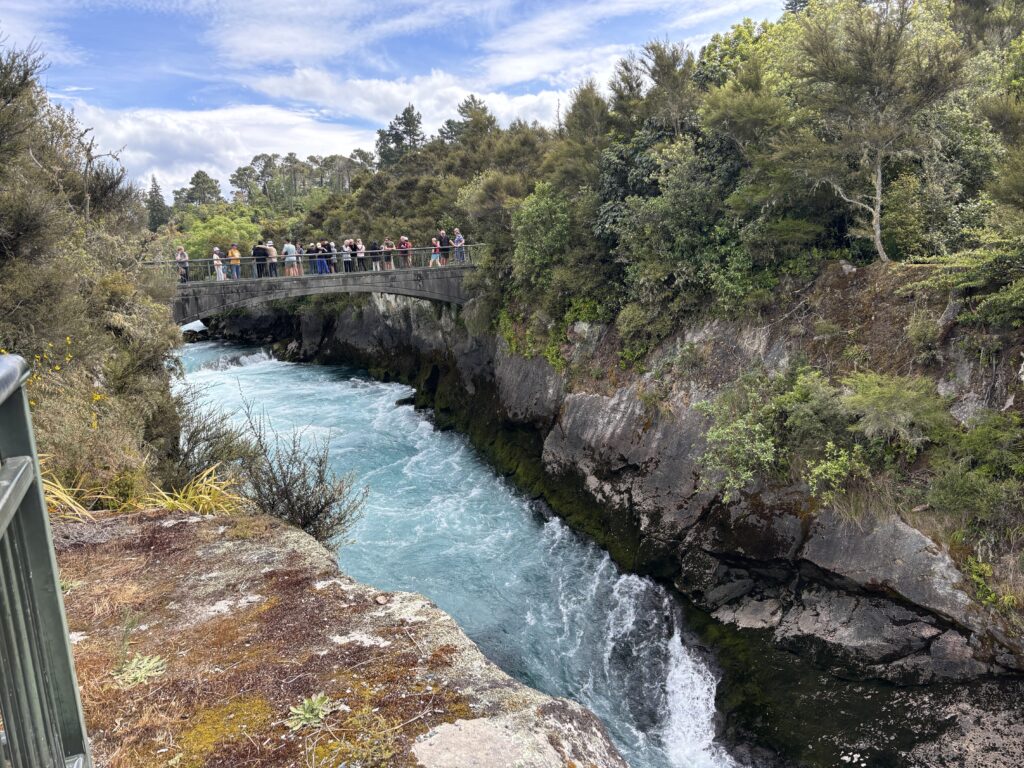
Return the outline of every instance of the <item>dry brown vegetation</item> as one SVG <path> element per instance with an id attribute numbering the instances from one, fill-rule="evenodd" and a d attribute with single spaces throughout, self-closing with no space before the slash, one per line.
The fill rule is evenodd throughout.
<path id="1" fill-rule="evenodd" d="M 442 678 L 456 654 L 455 646 L 423 636 L 423 626 L 392 618 L 385 607 L 393 598 L 339 577 L 326 552 L 286 525 L 266 518 L 238 517 L 201 520 L 163 512 L 104 518 L 85 524 L 57 523 L 56 533 L 67 611 L 88 727 L 98 765 L 119 768 L 134 766 L 256 766 L 415 765 L 408 752 L 413 739 L 433 725 L 474 716 L 466 697 Z M 291 731 L 285 723 L 291 707 L 322 691 L 336 706 L 322 726 Z M 126 690 L 114 673 L 135 656 L 162 658 L 167 669 Z M 331 641 L 355 633 L 362 641 Z"/>

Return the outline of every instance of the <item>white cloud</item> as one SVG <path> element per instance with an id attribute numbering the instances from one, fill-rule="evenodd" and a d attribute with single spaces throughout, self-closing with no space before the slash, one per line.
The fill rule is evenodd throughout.
<path id="1" fill-rule="evenodd" d="M 147 185 L 151 174 L 155 175 L 166 193 L 185 184 L 197 168 L 203 168 L 221 181 L 226 194 L 229 174 L 259 153 L 286 153 L 294 150 L 301 158 L 311 154 L 349 154 L 354 148 L 372 148 L 373 132 L 321 120 L 312 114 L 270 106 L 246 105 L 199 111 L 167 109 L 111 110 L 76 101 L 74 105 L 75 113 L 84 125 L 93 127 L 100 144 L 107 148 L 126 147 L 120 158 L 132 176 Z"/>
<path id="2" fill-rule="evenodd" d="M 647 38 L 637 40 L 636 15 L 660 20 L 646 35 L 683 34 L 695 49 L 716 29 L 723 29 L 744 14 L 770 15 L 781 7 L 781 0 L 566 0 L 561 3 L 524 3 L 511 0 L 117 0 L 0 0 L 0 26 L 18 46 L 36 39 L 69 85 L 51 94 L 71 104 L 107 148 L 127 147 L 122 157 L 132 175 L 145 181 L 155 172 L 166 192 L 185 183 L 197 167 L 203 167 L 227 185 L 228 174 L 260 152 L 311 154 L 348 153 L 357 146 L 372 150 L 375 128 L 384 125 L 409 102 L 423 114 L 425 131 L 434 132 L 469 93 L 482 97 L 503 124 L 515 119 L 553 123 L 559 103 L 566 109 L 571 88 L 590 76 L 604 87 L 620 58 Z M 81 52 L 68 42 L 71 13 L 95 8 L 188 15 L 196 48 L 204 55 L 161 60 L 151 68 L 162 76 L 197 81 L 196 92 L 226 93 L 236 105 L 204 110 L 164 108 L 110 109 L 97 106 L 105 96 L 105 83 L 79 80 L 72 64 L 89 58 L 90 67 L 102 67 L 100 51 Z M 393 38 L 416 34 L 415 50 L 437 56 L 429 73 Z M 154 94 L 149 104 L 164 104 L 161 98 L 186 99 L 180 93 Z M 237 104 L 249 99 L 274 102 L 266 106 Z M 398 77 L 389 77 L 404 64 L 415 68 Z"/>
<path id="3" fill-rule="evenodd" d="M 689 30 L 700 26 L 710 21 L 727 20 L 729 24 L 737 22 L 744 16 L 749 16 L 754 12 L 755 21 L 770 16 L 775 17 L 782 7 L 782 3 L 775 0 L 730 0 L 730 2 L 711 4 L 681 13 L 669 26 L 674 29 Z"/>
<path id="4" fill-rule="evenodd" d="M 85 58 L 85 52 L 70 44 L 60 18 L 69 5 L 61 0 L 42 2 L 38 0 L 4 0 L 0 7 L 0 31 L 7 39 L 7 44 L 19 48 L 26 48 L 34 43 L 44 52 L 48 61 L 59 64 L 78 64 Z"/>
<path id="5" fill-rule="evenodd" d="M 507 123 L 517 118 L 529 121 L 553 122 L 560 98 L 563 102 L 568 91 L 552 89 L 517 95 L 471 87 L 473 83 L 437 69 L 426 75 L 395 79 L 343 79 L 317 67 L 298 68 L 286 75 L 273 75 L 251 80 L 248 84 L 265 95 L 314 105 L 336 116 L 361 118 L 381 127 L 411 102 L 422 115 L 425 131 L 434 132 L 445 120 L 454 116 L 457 105 L 472 92 L 483 99 L 502 123 Z"/>

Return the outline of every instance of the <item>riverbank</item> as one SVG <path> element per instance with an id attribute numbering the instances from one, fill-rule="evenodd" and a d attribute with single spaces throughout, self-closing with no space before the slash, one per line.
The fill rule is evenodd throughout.
<path id="1" fill-rule="evenodd" d="M 377 296 L 275 308 L 220 319 L 213 332 L 246 343 L 274 343 L 278 354 L 290 359 L 359 363 L 381 378 L 414 384 L 416 405 L 432 409 L 435 424 L 465 432 L 498 469 L 531 493 L 546 499 L 564 519 L 605 546 L 622 566 L 670 582 L 708 616 L 701 635 L 727 660 L 718 699 L 729 743 L 758 742 L 804 764 L 829 765 L 842 758 L 842 749 L 820 743 L 858 743 L 876 760 L 904 759 L 920 744 L 934 743 L 952 726 L 904 716 L 927 701 L 964 689 L 981 713 L 1014 712 L 1020 682 L 1011 675 L 1020 658 L 1016 640 L 996 616 L 971 600 L 968 584 L 942 549 L 895 516 L 863 519 L 854 525 L 827 515 L 808 515 L 797 495 L 764 490 L 726 506 L 699 490 L 696 466 L 704 422 L 692 406 L 723 381 L 755 360 L 777 366 L 793 352 L 785 335 L 715 325 L 686 334 L 701 342 L 697 353 L 715 366 L 689 365 L 685 381 L 667 389 L 653 376 L 628 378 L 608 367 L 603 379 L 582 388 L 541 358 L 516 355 L 503 340 L 471 332 L 472 317 L 422 302 Z M 567 358 L 600 359 L 600 330 L 579 325 Z M 889 724 L 858 707 L 835 706 L 835 701 L 854 702 L 868 689 Z M 982 681 L 995 673 L 1011 676 L 992 686 Z M 756 664 L 776 670 L 776 676 L 752 673 Z M 961 388 L 970 371 L 951 383 Z M 928 682 L 929 689 L 900 688 Z"/>
<path id="2" fill-rule="evenodd" d="M 330 765 L 460 767 L 483 765 L 558 768 L 576 764 L 626 768 L 599 721 L 578 704 L 546 696 L 512 679 L 485 658 L 450 617 L 420 595 L 374 590 L 339 573 L 334 556 L 303 532 L 265 517 L 196 517 L 156 510 L 142 514 L 106 517 L 89 523 L 56 522 L 54 534 L 87 724 L 97 767 Z M 292 709 L 320 694 L 326 694 L 323 723 L 290 729 Z"/>

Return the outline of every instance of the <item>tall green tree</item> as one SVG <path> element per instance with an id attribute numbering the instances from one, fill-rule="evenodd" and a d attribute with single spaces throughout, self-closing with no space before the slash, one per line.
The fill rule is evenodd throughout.
<path id="1" fill-rule="evenodd" d="M 195 172 L 191 178 L 189 185 L 173 192 L 175 207 L 197 206 L 210 204 L 223 201 L 219 182 L 213 178 L 205 171 L 200 169 Z"/>
<path id="2" fill-rule="evenodd" d="M 799 167 L 801 174 L 815 186 L 825 185 L 854 212 L 870 219 L 870 236 L 879 260 L 890 260 L 883 245 L 882 212 L 888 168 L 892 162 L 920 155 L 929 139 L 921 129 L 920 118 L 962 84 L 964 52 L 941 8 L 908 0 L 887 0 L 866 3 L 842 0 L 810 5 L 800 18 L 801 27 L 796 64 L 799 103 L 813 112 L 812 123 L 788 142 L 772 161 Z"/>
<path id="3" fill-rule="evenodd" d="M 408 152 L 421 148 L 425 142 L 425 137 L 422 130 L 422 117 L 411 103 L 389 123 L 388 127 L 377 131 L 376 151 L 380 165 L 384 167 L 390 167 L 396 165 Z"/>
<path id="4" fill-rule="evenodd" d="M 165 224 L 170 220 L 171 210 L 164 199 L 162 191 L 154 174 L 151 178 L 151 184 L 146 197 L 146 205 L 148 217 L 148 226 L 150 230 L 155 232 L 159 227 Z"/>

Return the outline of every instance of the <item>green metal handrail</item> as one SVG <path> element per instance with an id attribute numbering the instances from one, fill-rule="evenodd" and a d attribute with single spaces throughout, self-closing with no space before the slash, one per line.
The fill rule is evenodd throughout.
<path id="1" fill-rule="evenodd" d="M 23 359 L 14 355 L 0 355 L 0 714 L 2 718 L 0 768 L 90 768 L 91 762 L 60 587 L 57 567 L 24 382 L 30 370 Z"/>

